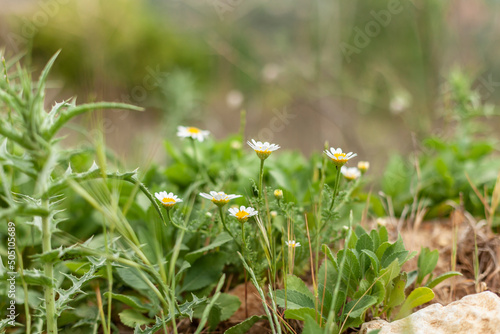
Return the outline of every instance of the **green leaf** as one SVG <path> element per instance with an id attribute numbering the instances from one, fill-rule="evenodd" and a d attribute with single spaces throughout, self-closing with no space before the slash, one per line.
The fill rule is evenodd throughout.
<path id="1" fill-rule="evenodd" d="M 323 334 L 324 332 L 322 328 L 318 325 L 314 318 L 307 314 L 306 317 L 303 330 L 302 333 L 305 334 Z"/>
<path id="2" fill-rule="evenodd" d="M 317 316 L 316 310 L 312 308 L 299 308 L 297 309 L 287 309 L 284 314 L 286 319 L 293 319 L 303 321 L 305 321 L 308 314 L 310 316 L 315 319 Z"/>
<path id="3" fill-rule="evenodd" d="M 379 229 L 379 239 L 381 244 L 385 242 L 388 242 L 388 232 L 385 226 L 380 226 Z"/>
<path id="4" fill-rule="evenodd" d="M 358 238 L 356 234 L 351 232 L 349 237 L 347 241 L 346 240 L 346 245 L 345 247 L 349 249 L 355 249 L 356 244 L 358 240 Z"/>
<path id="5" fill-rule="evenodd" d="M 380 261 L 385 252 L 391 245 L 390 243 L 386 241 L 387 242 L 382 243 L 378 248 L 376 252 L 377 257 L 378 257 Z"/>
<path id="6" fill-rule="evenodd" d="M 128 309 L 119 313 L 119 315 L 121 322 L 125 325 L 129 327 L 134 328 L 137 326 L 147 325 L 153 322 L 153 320 L 146 317 L 140 313 L 132 309 Z"/>
<path id="7" fill-rule="evenodd" d="M 406 284 L 405 289 L 409 287 L 412 283 L 414 283 L 418 275 L 418 270 L 413 270 L 407 274 L 407 280 Z"/>
<path id="8" fill-rule="evenodd" d="M 222 232 L 214 239 L 212 243 L 207 246 L 206 246 L 195 251 L 189 253 L 185 256 L 185 260 L 191 263 L 192 263 L 196 260 L 204 253 L 215 248 L 219 247 L 224 244 L 228 242 L 233 240 L 231 236 L 227 233 L 226 232 Z"/>
<path id="9" fill-rule="evenodd" d="M 140 301 L 140 299 L 134 296 L 130 296 L 126 295 L 111 293 L 111 298 L 112 298 L 121 302 L 131 307 L 136 310 L 142 312 L 146 312 L 148 311 L 152 308 L 144 306 L 144 303 Z M 109 292 L 105 292 L 103 295 L 106 300 L 109 296 Z"/>
<path id="10" fill-rule="evenodd" d="M 287 275 L 286 280 L 286 287 L 288 291 L 292 291 L 293 290 L 301 293 L 305 295 L 314 301 L 314 297 L 312 293 L 306 285 L 304 281 L 298 277 L 293 275 Z"/>
<path id="11" fill-rule="evenodd" d="M 402 306 L 400 310 L 394 320 L 400 319 L 407 316 L 411 313 L 412 309 L 426 303 L 430 301 L 435 297 L 434 292 L 430 288 L 424 287 L 420 287 L 412 291 Z"/>
<path id="12" fill-rule="evenodd" d="M 438 261 L 439 255 L 439 250 L 430 251 L 429 248 L 422 248 L 420 254 L 418 258 L 418 271 L 417 284 L 421 284 L 426 276 L 432 273 L 436 266 Z"/>
<path id="13" fill-rule="evenodd" d="M 243 334 L 247 333 L 254 324 L 261 320 L 262 320 L 266 318 L 266 316 L 259 316 L 255 315 L 238 324 L 230 328 L 223 333 L 226 334 Z"/>
<path id="14" fill-rule="evenodd" d="M 361 316 L 368 308 L 376 303 L 377 299 L 372 296 L 366 295 L 356 300 L 351 301 L 347 303 L 344 309 L 343 314 L 347 315 L 351 318 L 357 318 Z"/>
<path id="15" fill-rule="evenodd" d="M 191 266 L 186 273 L 181 291 L 192 291 L 200 289 L 218 281 L 225 264 L 226 259 L 225 254 L 219 252 L 215 253 L 209 253 L 198 259 Z"/>
<path id="16" fill-rule="evenodd" d="M 386 267 L 389 265 L 396 259 L 398 260 L 400 265 L 402 265 L 405 261 L 407 257 L 409 252 L 405 250 L 406 251 L 402 251 L 391 253 L 389 253 L 389 247 L 384 254 L 382 258 L 381 263 L 382 267 Z"/>
<path id="17" fill-rule="evenodd" d="M 378 274 L 379 269 L 380 265 L 380 262 L 376 254 L 369 250 L 364 249 L 362 252 L 363 253 L 367 256 L 368 256 L 370 260 L 375 273 Z"/>
<path id="18" fill-rule="evenodd" d="M 122 268 L 117 268 L 116 271 L 118 275 L 126 285 L 137 290 L 149 290 L 150 288 L 149 286 L 140 274 L 138 269 L 129 267 Z M 147 276 L 144 272 L 143 274 Z"/>
<path id="19" fill-rule="evenodd" d="M 358 280 L 360 280 L 362 275 L 360 265 L 358 258 L 353 250 L 349 248 L 338 252 L 338 258 L 342 258 L 345 253 L 346 259 L 345 264 L 342 272 L 342 276 L 346 284 L 348 284 L 355 289 L 355 284 L 356 286 Z"/>
<path id="20" fill-rule="evenodd" d="M 40 271 L 36 269 L 32 270 L 24 269 L 23 272 L 24 279 L 26 283 L 30 285 L 34 285 L 51 286 L 52 284 L 51 280 Z"/>
<path id="21" fill-rule="evenodd" d="M 373 242 L 373 251 L 375 252 L 377 250 L 381 243 L 379 234 L 378 234 L 377 230 L 371 230 L 370 233 L 371 238 Z"/>
<path id="22" fill-rule="evenodd" d="M 229 319 L 239 308 L 241 304 L 241 303 L 240 299 L 236 296 L 229 294 L 223 293 L 222 292 L 217 300 L 216 305 L 220 306 L 221 312 L 220 317 L 220 321 L 224 321 Z"/>
<path id="23" fill-rule="evenodd" d="M 281 307 L 285 308 L 285 299 L 286 301 L 286 308 L 288 309 L 311 308 L 315 308 L 314 299 L 312 299 L 307 295 L 297 291 L 293 290 L 287 290 L 286 295 L 284 290 L 276 290 L 275 293 L 276 299 L 276 303 Z"/>
<path id="24" fill-rule="evenodd" d="M 359 253 L 360 252 L 363 250 L 367 250 L 372 251 L 374 250 L 374 246 L 372 238 L 367 234 L 363 234 L 358 240 L 356 244 L 356 249 Z"/>
<path id="25" fill-rule="evenodd" d="M 143 111 L 143 108 L 124 103 L 106 102 L 97 102 L 95 103 L 90 103 L 72 107 L 73 108 L 69 108 L 59 115 L 59 118 L 56 119 L 51 127 L 45 131 L 44 135 L 47 139 L 51 139 L 58 131 L 63 125 L 76 116 L 86 112 L 91 111 L 103 109 L 119 109 L 139 111 Z"/>
<path id="26" fill-rule="evenodd" d="M 452 271 L 443 274 L 437 277 L 433 280 L 432 281 L 427 283 L 426 286 L 427 287 L 432 289 L 433 288 L 445 280 L 454 276 L 462 276 L 462 274 L 460 272 Z"/>
<path id="27" fill-rule="evenodd" d="M 393 283 L 394 285 L 392 288 L 388 297 L 387 303 L 387 307 L 392 308 L 393 308 L 400 305 L 404 302 L 406 297 L 405 294 L 405 288 L 406 282 L 402 276 L 401 274 L 399 277 L 395 279 Z"/>
<path id="28" fill-rule="evenodd" d="M 401 270 L 401 265 L 400 267 L 399 262 L 396 258 L 387 268 L 382 269 L 379 273 L 380 281 L 382 281 L 386 287 L 387 287 L 390 282 L 396 277 L 398 276 Z"/>

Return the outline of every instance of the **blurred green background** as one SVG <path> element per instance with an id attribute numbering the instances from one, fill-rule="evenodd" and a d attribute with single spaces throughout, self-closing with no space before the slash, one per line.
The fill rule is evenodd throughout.
<path id="1" fill-rule="evenodd" d="M 500 98 L 500 21 L 500 0 L 347 1 L 175 0 L 166 1 L 96 0 L 0 0 L 0 44 L 5 47 L 7 55 L 26 53 L 25 62 L 30 62 L 35 74 L 58 49 L 63 49 L 52 73 L 51 96 L 55 102 L 77 95 L 79 102 L 101 100 L 128 102 L 146 107 L 143 113 L 112 112 L 101 116 L 107 144 L 133 165 L 139 161 L 164 160 L 163 139 L 174 138 L 176 125 L 197 125 L 211 131 L 215 138 L 222 138 L 239 130 L 241 109 L 247 110 L 246 137 L 275 142 L 284 148 L 300 150 L 307 154 L 321 150 L 326 139 L 333 146 L 358 153 L 359 160 L 371 160 L 375 175 L 382 172 L 391 153 L 420 150 L 415 143 L 431 134 L 445 137 L 447 129 L 445 112 L 446 81 L 453 69 L 461 69 L 470 79 L 482 102 L 497 104 Z M 74 143 L 93 139 L 69 130 L 68 142 Z M 493 125 L 489 135 L 494 135 L 499 124 L 496 118 L 484 120 Z M 92 126 L 96 119 L 82 119 Z"/>

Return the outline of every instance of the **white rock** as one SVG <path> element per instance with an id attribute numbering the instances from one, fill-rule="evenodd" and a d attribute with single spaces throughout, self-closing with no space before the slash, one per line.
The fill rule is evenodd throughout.
<path id="1" fill-rule="evenodd" d="M 360 334 L 368 334 L 370 331 L 381 328 L 380 334 L 450 334 L 454 333 L 467 334 L 500 334 L 500 297 L 491 292 L 487 291 L 478 294 L 466 296 L 460 300 L 452 303 L 444 307 L 439 304 L 434 304 L 418 311 L 407 317 L 391 323 L 381 320 L 376 320 L 366 323 L 361 327 Z"/>

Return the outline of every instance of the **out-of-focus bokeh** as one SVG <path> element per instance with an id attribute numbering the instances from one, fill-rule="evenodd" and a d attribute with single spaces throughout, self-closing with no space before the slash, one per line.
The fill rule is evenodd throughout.
<path id="1" fill-rule="evenodd" d="M 498 104 L 500 97 L 500 0 L 421 0 L 357 1 L 167 0 L 0 0 L 0 44 L 11 57 L 25 53 L 24 59 L 36 74 L 57 50 L 63 49 L 51 75 L 51 95 L 55 102 L 77 95 L 79 102 L 101 100 L 128 102 L 146 107 L 143 113 L 115 112 L 102 114 L 102 124 L 108 145 L 127 159 L 162 159 L 162 140 L 175 136 L 176 126 L 193 124 L 210 130 L 217 139 L 239 130 L 241 110 L 246 110 L 246 137 L 275 142 L 285 148 L 301 150 L 306 153 L 322 150 L 325 140 L 332 146 L 355 152 L 380 172 L 391 152 L 411 152 L 418 139 L 431 133 L 446 134 L 446 82 L 452 73 L 463 73 L 470 77 L 483 102 Z M 86 135 L 68 130 L 68 140 L 81 141 Z M 91 125 L 96 120 L 82 119 Z"/>

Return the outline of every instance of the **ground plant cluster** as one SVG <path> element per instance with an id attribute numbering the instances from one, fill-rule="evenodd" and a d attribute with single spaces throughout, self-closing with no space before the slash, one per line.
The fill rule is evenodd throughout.
<path id="1" fill-rule="evenodd" d="M 79 115 L 114 109 L 139 111 L 143 108 L 128 104 L 100 102 L 80 104 L 74 99 L 54 103 L 45 99 L 50 69 L 57 59 L 57 53 L 37 77 L 16 58 L 3 60 L 0 84 L 0 292 L 0 307 L 7 315 L 0 320 L 0 330 L 9 333 L 245 333 L 256 327 L 268 333 L 346 333 L 377 317 L 393 321 L 434 300 L 438 286 L 470 273 L 477 289 L 500 289 L 498 280 L 488 280 L 481 243 L 500 229 L 496 213 L 500 199 L 498 146 L 489 139 L 477 137 L 484 125 L 481 119 L 492 110 L 481 104 L 467 77 L 458 72 L 450 75 L 447 116 L 453 130 L 447 136 L 425 138 L 421 150 L 409 157 L 393 156 L 381 180 L 370 179 L 370 163 L 348 148 L 326 145 L 309 157 L 287 149 L 285 143 L 272 143 L 245 137 L 245 112 L 234 135 L 217 141 L 209 131 L 179 123 L 176 133 L 164 134 L 168 163 L 128 171 L 106 146 L 101 135 L 90 145 L 76 148 L 65 145 L 61 129 L 70 126 L 84 132 L 69 121 Z M 399 232 L 406 223 L 415 228 L 426 218 L 447 217 L 451 214 L 469 216 L 476 238 L 472 245 L 472 272 L 465 272 L 455 240 L 451 247 L 452 266 L 436 272 L 440 251 L 424 247 L 416 251 L 407 248 Z M 370 190 L 373 182 L 381 189 L 379 197 Z M 15 306 L 15 317 L 8 317 L 10 304 Z M 230 292 L 243 285 L 241 296 Z M 258 300 L 258 313 L 251 301 Z M 478 221 L 485 223 L 479 232 Z"/>

